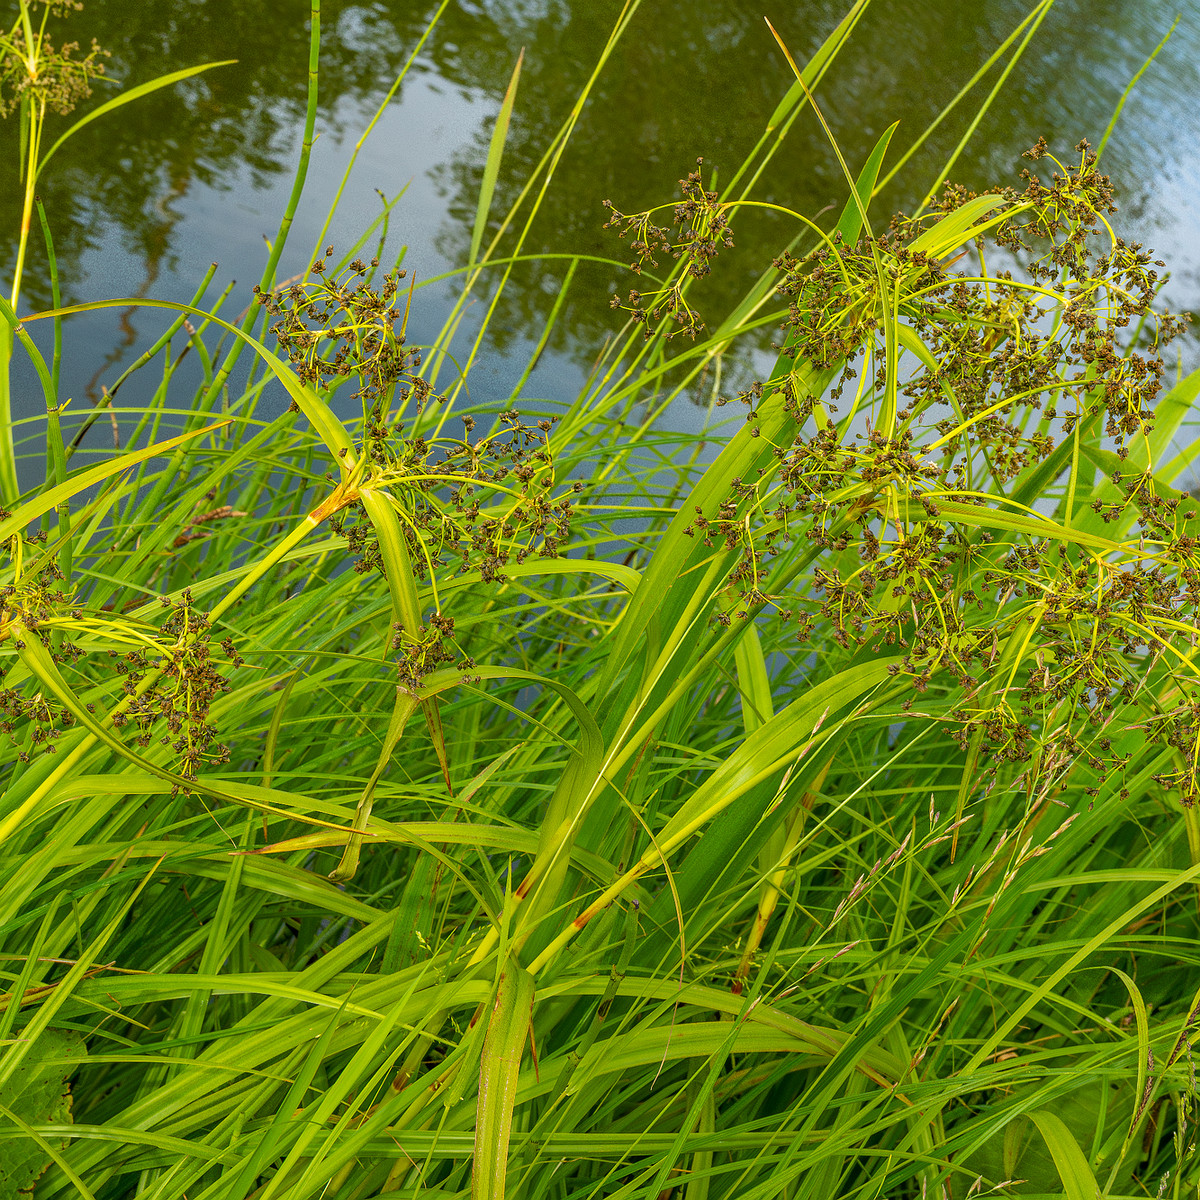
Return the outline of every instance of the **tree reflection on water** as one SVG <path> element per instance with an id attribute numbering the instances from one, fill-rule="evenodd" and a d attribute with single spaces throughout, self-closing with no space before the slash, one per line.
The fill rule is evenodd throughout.
<path id="1" fill-rule="evenodd" d="M 71 20 L 69 35 L 110 48 L 109 76 L 129 87 L 182 66 L 229 57 L 240 60 L 131 105 L 67 143 L 42 181 L 66 300 L 98 298 L 107 283 L 84 275 L 83 254 L 115 239 L 140 266 L 141 294 L 154 294 L 178 268 L 181 237 L 207 236 L 184 228 L 184 200 L 197 183 L 216 189 L 277 187 L 294 167 L 304 109 L 308 6 L 290 0 L 93 0 Z M 629 211 L 672 200 L 677 181 L 700 156 L 727 176 L 749 149 L 791 78 L 762 21 L 763 5 L 742 0 L 644 0 L 629 33 L 602 74 L 525 248 L 624 258 L 622 247 L 602 231 L 604 198 Z M 443 207 L 435 250 L 450 264 L 465 260 L 491 125 L 520 47 L 527 51 L 492 213 L 505 212 L 571 107 L 621 6 L 611 0 L 452 0 L 414 67 L 414 77 L 475 101 L 480 120 L 475 135 L 436 168 L 434 178 Z M 1175 16 L 1171 4 L 1147 0 L 1133 14 L 1116 0 L 1079 0 L 1052 10 L 1023 62 L 981 123 L 954 176 L 967 184 L 1015 180 L 1020 152 L 1041 136 L 1064 152 L 1082 136 L 1098 142 L 1121 90 Z M 850 163 L 857 163 L 888 123 L 902 121 L 893 146 L 904 150 L 1029 9 L 1027 0 L 968 5 L 955 0 L 875 0 L 821 89 L 819 101 Z M 1140 86 L 1105 161 L 1138 224 L 1163 227 L 1154 244 L 1186 269 L 1171 299 L 1187 307 L 1197 287 L 1179 212 L 1169 222 L 1155 206 L 1154 191 L 1195 172 L 1187 129 L 1198 120 L 1180 102 L 1195 87 L 1197 22 L 1187 20 Z M 438 5 L 407 0 L 324 1 L 320 125 L 324 138 L 351 140 L 404 63 Z M 759 196 L 811 215 L 842 203 L 846 186 L 817 121 L 800 121 L 763 180 Z M 781 216 L 754 213 L 735 220 L 736 247 L 697 294 L 702 312 L 719 319 L 796 230 Z M 621 282 L 616 268 L 582 267 L 550 341 L 549 352 L 588 361 L 616 322 L 607 300 Z M 538 334 L 554 300 L 561 267 L 547 264 L 516 271 L 493 323 L 492 348 Z M 768 14 L 799 60 L 819 44 L 847 7 L 846 0 L 811 0 Z M 11 270 L 20 209 L 16 155 L 0 155 L 0 255 Z M 905 176 L 915 188 L 959 141 L 971 101 L 936 133 Z M 44 253 L 34 252 L 26 280 L 27 304 L 48 308 L 51 294 Z M 919 193 L 896 187 L 878 203 L 881 215 L 912 204 Z M 399 145 L 390 195 L 412 174 Z M 101 86 L 92 105 L 111 94 Z"/>

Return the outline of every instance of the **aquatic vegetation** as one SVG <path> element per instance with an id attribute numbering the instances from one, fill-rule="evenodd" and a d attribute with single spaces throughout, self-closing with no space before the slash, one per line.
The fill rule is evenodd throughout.
<path id="1" fill-rule="evenodd" d="M 853 43 L 861 0 L 797 74 L 752 158 L 719 187 L 698 163 L 663 209 L 607 212 L 637 265 L 621 330 L 576 398 L 528 395 L 481 406 L 465 386 L 485 344 L 455 341 L 462 309 L 518 252 L 580 105 L 510 213 L 490 213 L 508 117 L 493 138 L 458 307 L 431 346 L 408 338 L 421 290 L 385 259 L 384 218 L 341 254 L 323 233 L 300 279 L 274 277 L 309 160 L 319 88 L 320 3 L 313 3 L 308 120 L 292 201 L 244 315 L 229 321 L 204 278 L 191 305 L 153 301 L 170 323 L 136 368 L 161 367 L 162 384 L 122 450 L 97 452 L 61 431 L 56 375 L 33 334 L 124 299 L 7 317 L 12 351 L 29 354 L 46 395 L 45 480 L 19 492 L 14 428 L 0 524 L 0 972 L 0 1182 L 37 1180 L 38 1195 L 185 1197 L 915 1197 L 993 1194 L 1186 1195 L 1196 1188 L 1192 1046 L 1200 1003 L 1196 510 L 1184 483 L 1198 455 L 1186 429 L 1200 374 L 1171 378 L 1168 351 L 1183 322 L 1157 305 L 1160 263 L 1111 227 L 1113 188 L 1093 147 L 1034 147 L 1023 173 L 975 195 L 938 179 L 923 210 L 884 220 L 873 209 L 895 128 L 846 177 L 841 215 L 792 214 L 797 234 L 735 310 L 703 317 L 703 290 L 790 121 L 818 119 L 821 76 Z M 779 361 L 761 380 L 713 406 L 738 418 L 697 438 L 665 432 L 655 416 L 764 326 L 778 329 Z M 174 373 L 184 346 L 204 363 L 200 390 L 181 398 Z M 995 57 L 1010 71 L 1024 45 L 1010 38 Z M 600 57 L 618 53 L 628 8 Z M 503 103 L 520 106 L 518 67 Z"/>

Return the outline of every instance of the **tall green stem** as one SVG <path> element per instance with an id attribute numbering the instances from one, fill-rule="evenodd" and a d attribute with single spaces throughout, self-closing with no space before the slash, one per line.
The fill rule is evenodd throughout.
<path id="1" fill-rule="evenodd" d="M 15 312 L 19 298 L 26 251 L 32 224 L 40 136 L 44 115 L 44 101 L 35 100 L 26 105 L 21 117 L 26 123 L 26 157 L 23 171 L 25 186 L 20 232 L 10 300 Z"/>
<path id="2" fill-rule="evenodd" d="M 41 126 L 44 115 L 44 102 L 34 99 L 22 107 L 21 119 L 25 124 L 24 194 L 21 223 L 10 301 L 15 313 L 19 300 L 24 264 L 32 221 Z M 14 344 L 12 330 L 7 325 L 0 336 L 0 471 L 0 496 L 4 503 L 15 501 L 19 494 L 11 397 L 11 366 Z"/>
<path id="3" fill-rule="evenodd" d="M 10 369 L 13 347 L 13 336 L 11 328 L 6 324 L 0 331 L 0 502 L 6 505 L 15 500 L 19 493 L 16 468 L 15 443 L 13 433 Z"/>

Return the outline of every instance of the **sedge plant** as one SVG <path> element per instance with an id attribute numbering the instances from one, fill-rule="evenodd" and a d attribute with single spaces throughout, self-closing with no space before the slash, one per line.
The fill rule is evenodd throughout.
<path id="1" fill-rule="evenodd" d="M 868 4 L 857 0 L 781 101 L 752 157 L 718 189 L 700 164 L 661 211 L 608 214 L 637 264 L 627 324 L 574 399 L 517 394 L 499 410 L 473 404 L 455 348 L 462 306 L 432 347 L 410 343 L 407 317 L 422 295 L 369 232 L 345 253 L 318 245 L 300 279 L 265 279 L 237 321 L 201 289 L 138 364 L 162 378 L 121 453 L 57 444 L 61 475 L 10 499 L 0 517 L 0 726 L 6 737 L 0 831 L 0 1183 L 48 1198 L 675 1197 L 679 1199 L 1195 1194 L 1193 1046 L 1200 993 L 1196 509 L 1184 484 L 1198 453 L 1187 426 L 1200 375 L 1169 379 L 1168 349 L 1183 323 L 1157 306 L 1159 263 L 1112 228 L 1113 190 L 1092 147 L 1033 147 L 1025 172 L 978 194 L 938 183 L 925 210 L 886 221 L 874 210 L 895 129 L 845 172 L 847 199 L 834 223 L 792 212 L 797 237 L 712 331 L 703 323 L 702 287 L 792 122 L 821 119 L 813 97 Z M 737 395 L 715 459 L 655 423 L 655 414 L 765 327 L 777 330 L 777 365 Z M 486 245 L 507 115 L 493 138 L 463 289 L 503 288 L 584 98 Z M 117 300 L 26 316 L 9 324 L 52 397 L 54 378 L 29 330 Z M 205 375 L 190 405 L 174 398 L 182 348 L 195 348 Z M 243 393 L 214 410 L 239 353 L 255 360 Z M 285 389 L 290 408 L 271 420 L 256 414 L 267 387 Z M 1008 72 L 1027 43 L 1019 30 L 994 56 Z M 630 3 L 603 54 L 618 52 Z M 504 112 L 521 101 L 515 69 Z"/>

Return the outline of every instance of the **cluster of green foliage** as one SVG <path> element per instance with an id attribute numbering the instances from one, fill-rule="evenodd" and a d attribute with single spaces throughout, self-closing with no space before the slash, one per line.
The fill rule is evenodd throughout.
<path id="1" fill-rule="evenodd" d="M 410 345 L 407 319 L 421 293 L 382 261 L 389 211 L 340 259 L 321 236 L 303 279 L 275 278 L 315 135 L 321 4 L 313 0 L 306 132 L 291 204 L 245 315 L 229 322 L 202 286 L 135 366 L 162 379 L 119 452 L 94 452 L 62 426 L 57 371 L 65 320 L 127 299 L 20 315 L 20 270 L 4 315 L 0 535 L 0 1195 L 208 1200 L 522 1198 L 1136 1197 L 1196 1194 L 1194 1041 L 1200 1034 L 1200 716 L 1197 510 L 1179 487 L 1200 451 L 1183 437 L 1200 374 L 1169 382 L 1166 349 L 1183 322 L 1156 309 L 1157 262 L 1112 232 L 1113 189 L 1087 142 L 1043 179 L 973 194 L 935 180 L 923 210 L 882 223 L 871 210 L 894 128 L 846 179 L 849 197 L 832 228 L 794 212 L 799 235 L 713 330 L 696 295 L 791 124 L 801 117 L 869 2 L 857 0 L 782 98 L 752 156 L 720 189 L 693 171 L 677 204 L 610 218 L 636 255 L 629 319 L 574 400 L 528 395 L 528 370 L 504 407 L 474 406 L 465 387 L 488 325 L 464 353 L 454 340 L 467 302 L 500 294 L 588 91 L 507 214 L 489 211 L 520 83 L 518 60 L 492 139 L 457 307 L 434 345 Z M 766 326 L 782 330 L 775 370 L 742 393 L 714 458 L 656 418 Z M 4 70 L 79 71 L 22 0 Z M 45 391 L 47 421 L 23 444 L 8 409 L 8 366 L 28 353 Z M 17 89 L 31 231 L 45 114 L 41 84 Z M 1011 73 L 1046 0 L 988 64 Z M 175 370 L 187 350 L 203 364 L 202 386 L 180 403 Z M 22 493 L 16 468 L 29 445 L 46 459 L 45 481 Z M 292 403 L 273 420 L 260 415 L 266 389 L 283 387 Z M 54 328 L 49 363 L 29 330 Z M 590 81 L 625 33 L 628 5 Z"/>

